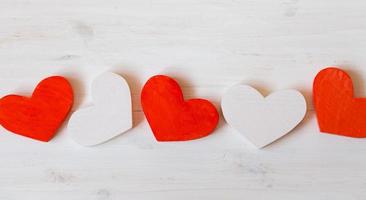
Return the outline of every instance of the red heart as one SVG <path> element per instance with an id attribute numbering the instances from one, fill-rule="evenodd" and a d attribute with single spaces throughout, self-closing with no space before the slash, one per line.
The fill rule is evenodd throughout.
<path id="1" fill-rule="evenodd" d="M 31 98 L 23 97 L 24 96 L 10 95 L 6 96 L 0 99 L 0 124 L 8 130 L 17 134 L 32 138 L 38 140 L 47 142 L 52 139 L 71 109 L 73 102 L 73 93 L 72 88 L 68 81 L 64 78 L 59 76 L 54 76 L 45 79 L 39 83 L 33 93 Z"/>
<path id="2" fill-rule="evenodd" d="M 318 73 L 314 81 L 313 90 L 314 105 L 316 110 L 318 122 L 321 132 L 324 132 L 351 137 L 360 138 L 366 137 L 366 98 L 355 98 L 352 80 L 347 73 L 337 68 L 331 67 L 332 68 L 327 68 Z"/>
<path id="3" fill-rule="evenodd" d="M 158 141 L 183 141 L 196 139 L 204 137 L 210 134 L 216 127 L 218 123 L 219 116 L 217 111 L 213 104 L 206 100 L 200 99 L 193 99 L 186 101 L 184 101 L 183 95 L 180 87 L 175 80 L 167 76 L 158 75 L 149 79 L 143 88 L 141 96 L 141 102 L 143 110 L 155 136 Z"/>

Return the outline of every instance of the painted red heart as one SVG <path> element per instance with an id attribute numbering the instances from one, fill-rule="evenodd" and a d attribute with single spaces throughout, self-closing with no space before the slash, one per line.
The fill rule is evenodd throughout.
<path id="1" fill-rule="evenodd" d="M 351 137 L 360 138 L 366 137 L 366 98 L 355 98 L 353 85 L 351 77 L 345 72 L 334 67 L 330 67 L 319 72 L 314 81 L 313 90 L 314 105 L 316 110 L 319 127 L 321 132 L 331 133 L 333 134 Z"/>
<path id="2" fill-rule="evenodd" d="M 9 95 L 0 99 L 0 124 L 6 129 L 17 134 L 45 142 L 51 140 L 69 113 L 73 103 L 73 91 L 71 86 L 65 78 L 58 76 L 54 76 L 45 79 L 39 83 L 30 98 L 16 95 Z"/>
<path id="3" fill-rule="evenodd" d="M 141 102 L 144 112 L 157 141 L 184 141 L 196 139 L 204 137 L 210 134 L 216 127 L 218 123 L 219 116 L 217 111 L 213 104 L 206 100 L 202 99 L 193 99 L 186 101 L 184 101 L 183 95 L 180 87 L 175 80 L 167 76 L 162 75 L 158 75 L 149 79 L 143 88 L 141 96 Z"/>

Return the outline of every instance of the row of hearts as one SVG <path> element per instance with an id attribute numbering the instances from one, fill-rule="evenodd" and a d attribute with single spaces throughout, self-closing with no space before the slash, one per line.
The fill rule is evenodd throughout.
<path id="1" fill-rule="evenodd" d="M 278 91 L 264 98 L 258 91 L 247 85 L 237 85 L 229 89 L 223 97 L 221 104 L 225 120 L 259 148 L 264 147 L 288 133 L 300 123 L 306 114 L 306 101 L 302 94 L 295 90 Z M 144 86 L 141 95 L 141 102 L 143 110 L 154 135 L 158 141 L 184 141 L 196 139 L 207 136 L 216 128 L 219 118 L 219 114 L 211 102 L 203 99 L 193 99 L 185 101 L 179 85 L 175 80 L 167 76 L 158 75 L 149 79 Z M 0 99 L 0 124 L 9 131 L 41 141 L 48 141 L 52 139 L 70 111 L 73 103 L 73 89 L 64 77 L 54 76 L 45 79 L 39 83 L 33 93 L 31 98 L 15 95 L 8 95 Z M 128 84 L 121 76 L 108 72 L 100 76 L 93 82 L 92 87 L 94 106 L 75 112 L 70 119 L 68 128 L 73 134 L 74 139 L 82 145 L 91 146 L 105 142 L 132 128 L 131 94 Z M 319 72 L 314 81 L 313 90 L 314 105 L 316 110 L 318 122 L 321 132 L 359 138 L 366 137 L 366 99 L 354 98 L 354 94 L 352 80 L 346 72 L 334 67 L 330 67 Z"/>

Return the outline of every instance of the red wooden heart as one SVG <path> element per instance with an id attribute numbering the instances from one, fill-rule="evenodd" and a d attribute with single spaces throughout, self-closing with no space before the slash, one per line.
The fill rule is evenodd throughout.
<path id="1" fill-rule="evenodd" d="M 318 122 L 321 131 L 324 132 L 351 137 L 360 138 L 366 137 L 366 98 L 355 98 L 352 80 L 347 73 L 337 68 L 331 67 L 332 68 L 327 68 L 318 73 L 314 81 L 313 90 L 314 105 L 316 110 Z"/>
<path id="2" fill-rule="evenodd" d="M 45 142 L 51 140 L 65 119 L 71 108 L 73 103 L 73 93 L 72 88 L 68 81 L 64 78 L 59 76 L 54 76 L 45 79 L 39 83 L 33 93 L 31 98 L 15 95 L 9 95 L 0 99 L 0 124 L 5 128 L 11 132 Z"/>
<path id="3" fill-rule="evenodd" d="M 144 112 L 157 141 L 183 141 L 196 139 L 204 137 L 210 134 L 216 127 L 218 123 L 219 116 L 217 111 L 213 104 L 206 100 L 200 99 L 193 99 L 186 101 L 184 101 L 183 95 L 180 87 L 176 81 L 168 76 L 158 75 L 149 79 L 143 88 L 141 96 L 141 102 Z"/>

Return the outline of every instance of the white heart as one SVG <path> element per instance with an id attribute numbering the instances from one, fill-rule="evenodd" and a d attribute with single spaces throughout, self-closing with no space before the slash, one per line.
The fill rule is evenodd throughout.
<path id="1" fill-rule="evenodd" d="M 106 72 L 95 79 L 92 84 L 92 94 L 94 106 L 77 111 L 72 115 L 68 125 L 68 129 L 72 134 L 73 139 L 78 143 L 84 146 L 91 146 L 101 144 L 123 133 L 132 128 L 132 110 L 131 95 L 129 86 L 125 79 L 114 73 Z"/>
<path id="2" fill-rule="evenodd" d="M 275 92 L 264 98 L 256 89 L 247 85 L 237 85 L 230 88 L 223 97 L 221 104 L 223 113 L 227 123 L 246 137 L 252 143 L 259 148 L 262 148 L 268 145 L 287 134 L 299 124 L 303 119 L 307 110 L 306 102 L 304 96 L 299 92 L 295 90 L 286 90 Z"/>

